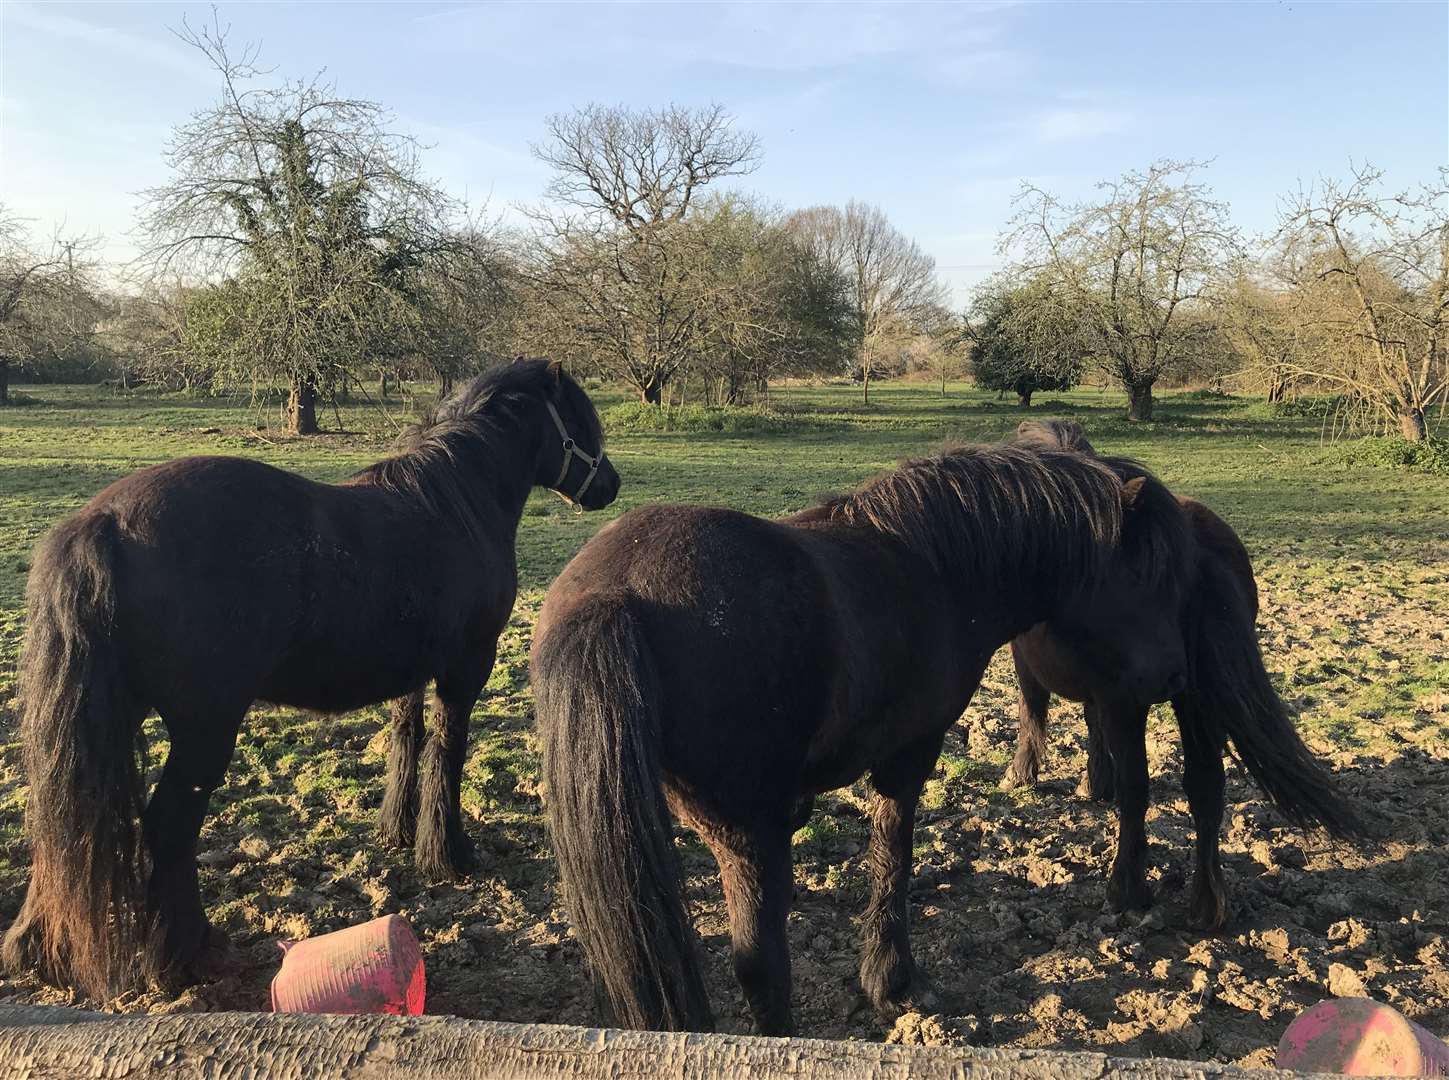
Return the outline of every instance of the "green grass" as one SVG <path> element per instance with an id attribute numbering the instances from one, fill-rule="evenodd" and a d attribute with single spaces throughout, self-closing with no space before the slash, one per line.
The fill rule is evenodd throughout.
<path id="1" fill-rule="evenodd" d="M 603 512 L 580 516 L 546 492 L 533 495 L 517 539 L 523 591 L 477 714 L 464 791 L 465 809 L 513 842 L 542 844 L 526 670 L 529 635 L 544 587 L 595 529 L 630 507 L 660 501 L 721 504 L 769 516 L 791 512 L 946 442 L 999 439 L 1025 416 L 1077 418 L 1100 449 L 1139 457 L 1177 490 L 1205 500 L 1239 530 L 1254 558 L 1264 594 L 1264 644 L 1282 691 L 1303 713 L 1306 730 L 1341 747 L 1375 745 L 1392 729 L 1394 737 L 1443 748 L 1449 728 L 1449 648 L 1442 619 L 1449 610 L 1449 478 L 1358 460 L 1320 442 L 1320 418 L 1278 414 L 1257 400 L 1198 394 L 1162 394 L 1154 423 L 1128 424 L 1120 393 L 1084 390 L 1042 398 L 1029 412 L 962 386 L 875 386 L 868 407 L 849 386 L 776 389 L 768 406 L 734 414 L 696 408 L 658 417 L 612 393 L 596 395 L 605 415 L 618 421 L 607 446 L 625 484 L 616 505 Z M 14 897 L 23 872 L 18 765 L 11 702 L 29 553 L 42 534 L 112 480 L 143 466 L 187 454 L 222 453 L 251 456 L 321 480 L 337 480 L 388 452 L 403 406 L 352 406 L 340 411 L 345 432 L 306 439 L 282 438 L 276 408 L 217 399 L 115 394 L 91 387 L 25 387 L 27 407 L 0 411 L 0 849 L 6 856 L 0 889 Z M 283 710 L 258 710 L 247 728 L 217 814 L 218 827 L 305 845 L 336 862 L 367 842 L 380 791 L 382 708 L 343 718 L 302 717 Z M 927 806 L 950 805 L 965 786 L 991 785 L 1006 758 L 984 763 L 949 757 L 927 793 Z M 797 841 L 826 849 L 857 838 L 858 824 L 816 818 Z"/>

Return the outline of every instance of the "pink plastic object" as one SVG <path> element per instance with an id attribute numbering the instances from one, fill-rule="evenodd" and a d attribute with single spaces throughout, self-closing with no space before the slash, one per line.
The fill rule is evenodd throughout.
<path id="1" fill-rule="evenodd" d="M 1390 1007 L 1365 998 L 1342 998 L 1324 1001 L 1300 1014 L 1288 1027 L 1279 1044 L 1276 1063 L 1280 1069 L 1359 1076 L 1449 1076 L 1449 1046 Z"/>
<path id="2" fill-rule="evenodd" d="M 371 1013 L 418 1015 L 424 1011 L 425 989 L 424 965 L 420 946 L 408 922 L 400 915 L 388 915 L 357 926 L 297 942 L 278 942 L 284 953 L 282 967 L 271 983 L 272 1011 L 346 1014 Z"/>

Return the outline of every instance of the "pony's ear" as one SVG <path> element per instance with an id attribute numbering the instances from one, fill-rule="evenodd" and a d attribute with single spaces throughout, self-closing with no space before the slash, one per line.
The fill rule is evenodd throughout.
<path id="1" fill-rule="evenodd" d="M 548 363 L 547 368 L 548 373 L 556 384 L 560 382 L 563 372 L 562 362 L 559 360 L 553 360 Z"/>
<path id="2" fill-rule="evenodd" d="M 1132 479 L 1123 484 L 1120 495 L 1122 508 L 1127 509 L 1135 508 L 1137 500 L 1145 486 L 1146 478 L 1140 476 Z"/>

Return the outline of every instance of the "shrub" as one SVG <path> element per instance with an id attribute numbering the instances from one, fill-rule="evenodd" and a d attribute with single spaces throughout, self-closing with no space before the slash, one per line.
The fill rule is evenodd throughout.
<path id="1" fill-rule="evenodd" d="M 1346 395 L 1326 395 L 1306 396 L 1269 403 L 1269 408 L 1272 415 L 1279 418 L 1308 417 L 1321 419 L 1338 414 L 1348 407 L 1350 403 Z"/>
<path id="2" fill-rule="evenodd" d="M 1203 387 L 1182 391 L 1174 396 L 1174 400 L 1182 402 L 1218 402 L 1234 400 L 1234 395 L 1220 388 L 1214 387 Z"/>
<path id="3" fill-rule="evenodd" d="M 1394 436 L 1366 436 L 1342 444 L 1334 448 L 1332 459 L 1349 466 L 1366 467 L 1401 468 L 1449 477 L 1449 442 L 1433 438 L 1418 442 L 1411 442 Z"/>

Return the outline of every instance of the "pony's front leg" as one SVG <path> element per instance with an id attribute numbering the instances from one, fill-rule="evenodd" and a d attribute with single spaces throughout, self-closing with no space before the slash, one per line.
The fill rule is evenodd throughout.
<path id="1" fill-rule="evenodd" d="M 419 790 L 414 862 L 425 877 L 440 880 L 461 878 L 476 865 L 476 850 L 463 827 L 460 802 L 461 780 L 466 757 L 469 718 L 483 683 L 475 679 L 462 686 L 444 678 L 437 681 L 430 731 L 424 746 L 419 767 Z"/>
<path id="2" fill-rule="evenodd" d="M 711 824 L 700 829 L 719 866 L 730 920 L 733 966 L 759 1035 L 790 1036 L 794 1031 L 790 997 L 791 979 L 787 919 L 793 897 L 793 883 L 789 824 L 782 822 L 737 828 Z"/>
<path id="3" fill-rule="evenodd" d="M 1084 719 L 1087 730 L 1087 770 L 1077 790 L 1078 795 L 1106 805 L 1112 804 L 1116 799 L 1115 767 L 1096 705 L 1089 701 L 1083 705 Z"/>
<path id="4" fill-rule="evenodd" d="M 1222 927 L 1228 919 L 1228 904 L 1219 851 L 1219 836 L 1224 810 L 1225 779 L 1223 762 L 1225 735 L 1219 726 L 1203 713 L 1198 702 L 1185 694 L 1172 701 L 1178 721 L 1184 756 L 1184 785 L 1196 831 L 1196 866 L 1189 901 L 1189 916 L 1194 925 L 1211 931 Z"/>
<path id="5" fill-rule="evenodd" d="M 1012 653 L 1019 686 L 1018 714 L 1019 718 L 1017 745 L 1013 760 L 1003 778 L 1001 786 L 1008 789 L 1035 783 L 1045 756 L 1047 715 L 1050 702 L 1050 691 L 1038 680 L 1025 663 L 1017 646 L 1013 642 Z"/>
<path id="6" fill-rule="evenodd" d="M 1097 714 L 1114 765 L 1119 823 L 1118 849 L 1107 888 L 1108 902 L 1115 911 L 1142 910 L 1151 905 L 1152 895 L 1146 881 L 1146 848 L 1145 819 L 1149 795 L 1149 783 L 1145 743 L 1145 730 L 1148 711 L 1146 707 L 1107 706 Z"/>
<path id="7" fill-rule="evenodd" d="M 912 960 L 908 931 L 908 898 L 914 818 L 920 792 L 939 755 L 943 738 L 937 737 L 894 758 L 872 771 L 870 781 L 876 792 L 871 806 L 872 829 L 867 860 L 872 876 L 872 893 L 865 920 L 860 982 L 883 1024 L 890 1025 L 904 1012 L 917 1011 L 928 1014 L 941 1011 L 941 998 Z"/>
<path id="8" fill-rule="evenodd" d="M 417 770 L 419 753 L 424 741 L 424 688 L 392 701 L 384 800 L 381 808 L 379 830 L 383 842 L 402 849 L 414 844 L 418 804 Z"/>

